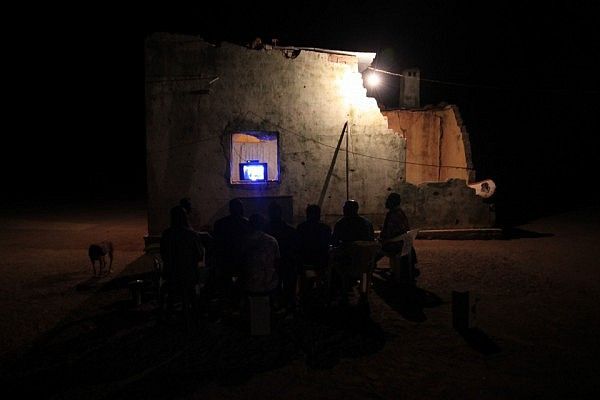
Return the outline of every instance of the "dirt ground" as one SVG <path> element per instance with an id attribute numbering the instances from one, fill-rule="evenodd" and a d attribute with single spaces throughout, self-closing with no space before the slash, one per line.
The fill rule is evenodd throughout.
<path id="1" fill-rule="evenodd" d="M 3 383 L 21 397 L 26 394 L 47 398 L 214 398 L 425 399 L 595 398 L 600 392 L 600 340 L 600 208 L 585 209 L 543 218 L 512 230 L 511 240 L 416 240 L 416 246 L 421 272 L 417 291 L 407 295 L 384 279 L 374 279 L 370 317 L 365 319 L 357 310 L 329 310 L 314 317 L 275 320 L 272 336 L 248 336 L 235 320 L 210 321 L 200 333 L 186 336 L 179 327 L 159 325 L 151 300 L 136 308 L 131 305 L 127 282 L 152 271 L 152 259 L 143 254 L 143 236 L 146 231 L 146 212 L 143 205 L 123 203 L 84 208 L 3 213 L 0 217 L 0 348 Z M 452 291 L 468 291 L 478 299 L 475 328 L 460 335 L 452 326 Z M 86 251 L 90 243 L 106 239 L 114 241 L 116 250 L 112 275 L 92 280 Z"/>

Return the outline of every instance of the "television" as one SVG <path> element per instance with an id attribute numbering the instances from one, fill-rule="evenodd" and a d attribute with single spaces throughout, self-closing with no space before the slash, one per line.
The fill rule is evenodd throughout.
<path id="1" fill-rule="evenodd" d="M 239 168 L 240 180 L 244 181 L 257 182 L 267 182 L 268 178 L 268 172 L 267 163 L 262 163 L 254 160 L 238 164 Z"/>

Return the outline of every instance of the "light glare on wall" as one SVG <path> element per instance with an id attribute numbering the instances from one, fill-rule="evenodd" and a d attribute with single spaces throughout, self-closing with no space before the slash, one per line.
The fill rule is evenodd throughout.
<path id="1" fill-rule="evenodd" d="M 371 104 L 370 100 L 366 95 L 366 90 L 363 85 L 363 81 L 362 74 L 356 72 L 346 71 L 339 81 L 342 96 L 350 106 L 362 108 L 368 108 Z"/>

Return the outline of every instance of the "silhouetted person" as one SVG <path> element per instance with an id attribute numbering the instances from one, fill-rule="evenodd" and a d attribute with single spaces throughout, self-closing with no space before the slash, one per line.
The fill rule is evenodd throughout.
<path id="1" fill-rule="evenodd" d="M 329 253 L 329 248 L 331 241 L 331 228 L 326 224 L 320 221 L 321 210 L 318 205 L 313 204 L 306 207 L 306 221 L 299 224 L 297 228 L 298 236 L 298 245 L 299 257 L 301 266 L 299 270 L 300 280 L 300 298 L 305 299 L 307 293 L 308 283 L 311 281 L 305 276 L 305 271 L 310 270 L 315 271 L 317 282 L 321 281 L 327 273 Z"/>
<path id="2" fill-rule="evenodd" d="M 401 207 L 401 196 L 397 193 L 390 193 L 386 199 L 385 206 L 388 209 L 380 235 L 380 240 L 382 244 L 382 250 L 387 253 L 399 253 L 402 249 L 402 242 L 394 242 L 390 240 L 407 232 L 410 228 L 408 219 Z"/>
<path id="3" fill-rule="evenodd" d="M 282 285 L 282 294 L 284 306 L 289 309 L 294 309 L 296 305 L 296 293 L 298 269 L 297 233 L 296 229 L 283 220 L 281 206 L 276 202 L 271 202 L 268 207 L 269 217 L 269 222 L 266 227 L 266 232 L 277 240 L 281 257 L 279 265 L 279 275 Z"/>
<path id="4" fill-rule="evenodd" d="M 343 217 L 335 223 L 332 239 L 333 246 L 337 246 L 354 241 L 365 241 L 374 240 L 374 230 L 371 222 L 358 214 L 359 204 L 354 200 L 347 200 L 343 207 Z"/>
<path id="5" fill-rule="evenodd" d="M 306 221 L 299 224 L 297 228 L 299 244 L 299 251 L 301 263 L 306 266 L 309 266 L 316 270 L 321 270 L 327 267 L 329 247 L 331 240 L 331 228 L 320 220 L 321 210 L 318 205 L 313 204 L 306 207 Z"/>
<path id="6" fill-rule="evenodd" d="M 189 197 L 185 197 L 180 199 L 179 204 L 186 212 L 188 217 L 188 221 L 193 230 L 200 231 L 207 231 L 210 229 L 208 226 L 202 227 L 197 226 L 199 219 L 198 210 L 194 207 L 193 207 L 191 199 Z"/>
<path id="7" fill-rule="evenodd" d="M 192 207 L 192 202 L 189 197 L 185 197 L 179 200 L 179 206 L 183 208 L 186 212 L 190 226 L 197 234 L 205 252 L 204 259 L 207 276 L 205 276 L 206 284 L 208 287 L 210 292 L 214 292 L 216 290 L 215 267 L 216 262 L 215 260 L 214 237 L 208 232 L 209 228 L 205 227 L 201 231 L 197 231 L 193 225 L 193 218 L 197 214 L 196 209 Z"/>
<path id="8" fill-rule="evenodd" d="M 229 203 L 229 215 L 220 219 L 215 222 L 213 239 L 214 239 L 216 263 L 216 275 L 217 285 L 222 294 L 231 295 L 232 281 L 232 276 L 239 276 L 242 260 L 241 252 L 244 239 L 250 233 L 251 229 L 248 219 L 243 216 L 243 203 L 238 199 L 232 199 Z"/>
<path id="9" fill-rule="evenodd" d="M 280 282 L 277 271 L 280 258 L 280 253 L 277 240 L 264 232 L 266 222 L 264 217 L 259 214 L 253 214 L 250 218 L 251 231 L 246 237 L 243 243 L 242 250 L 243 267 L 241 277 L 241 286 L 247 294 L 272 295 L 277 292 Z"/>
<path id="10" fill-rule="evenodd" d="M 187 197 L 180 199 L 179 205 L 188 213 L 189 216 L 192 212 L 192 206 L 191 199 Z"/>
<path id="11" fill-rule="evenodd" d="M 354 200 L 347 200 L 343 207 L 343 217 L 335 223 L 332 239 L 334 247 L 330 256 L 332 267 L 332 290 L 341 290 L 341 298 L 343 303 L 347 302 L 347 296 L 348 292 L 352 286 L 352 282 L 361 278 L 362 270 L 371 267 L 368 265 L 362 265 L 361 249 L 357 247 L 356 242 L 374 241 L 374 231 L 372 223 L 367 219 L 358 214 L 359 204 Z"/>
<path id="12" fill-rule="evenodd" d="M 410 227 L 408 219 L 401 207 L 401 196 L 394 192 L 389 194 L 384 205 L 388 210 L 384 222 L 379 239 L 382 245 L 382 249 L 377 256 L 377 260 L 381 259 L 383 256 L 394 257 L 398 255 L 402 250 L 403 246 L 403 240 L 399 240 L 399 237 L 409 231 Z M 407 258 L 403 258 L 402 263 L 402 271 L 408 276 L 418 277 L 419 272 L 415 267 L 417 260 L 414 246 L 411 250 L 412 254 L 412 265 L 407 265 Z M 408 274 L 408 268 L 412 269 L 412 273 Z"/>
<path id="13" fill-rule="evenodd" d="M 170 215 L 171 221 L 170 226 L 162 234 L 160 245 L 161 256 L 164 264 L 163 271 L 163 276 L 166 281 L 168 297 L 167 302 L 167 310 L 172 311 L 175 297 L 181 298 L 185 320 L 188 326 L 198 322 L 198 309 L 196 288 L 199 283 L 199 275 L 198 264 L 202 260 L 204 251 L 196 232 L 190 228 L 186 211 L 180 206 L 171 208 Z"/>

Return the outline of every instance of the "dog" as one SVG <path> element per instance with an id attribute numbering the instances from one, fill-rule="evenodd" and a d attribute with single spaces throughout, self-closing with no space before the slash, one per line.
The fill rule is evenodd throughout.
<path id="1" fill-rule="evenodd" d="M 95 276 L 100 276 L 101 272 L 106 266 L 106 257 L 108 256 L 109 260 L 108 273 L 109 275 L 111 273 L 113 258 L 113 246 L 112 242 L 108 241 L 103 241 L 96 244 L 91 244 L 88 250 L 88 254 L 90 259 Z M 96 261 L 98 261 L 99 267 L 98 271 L 98 275 L 96 273 Z"/>

